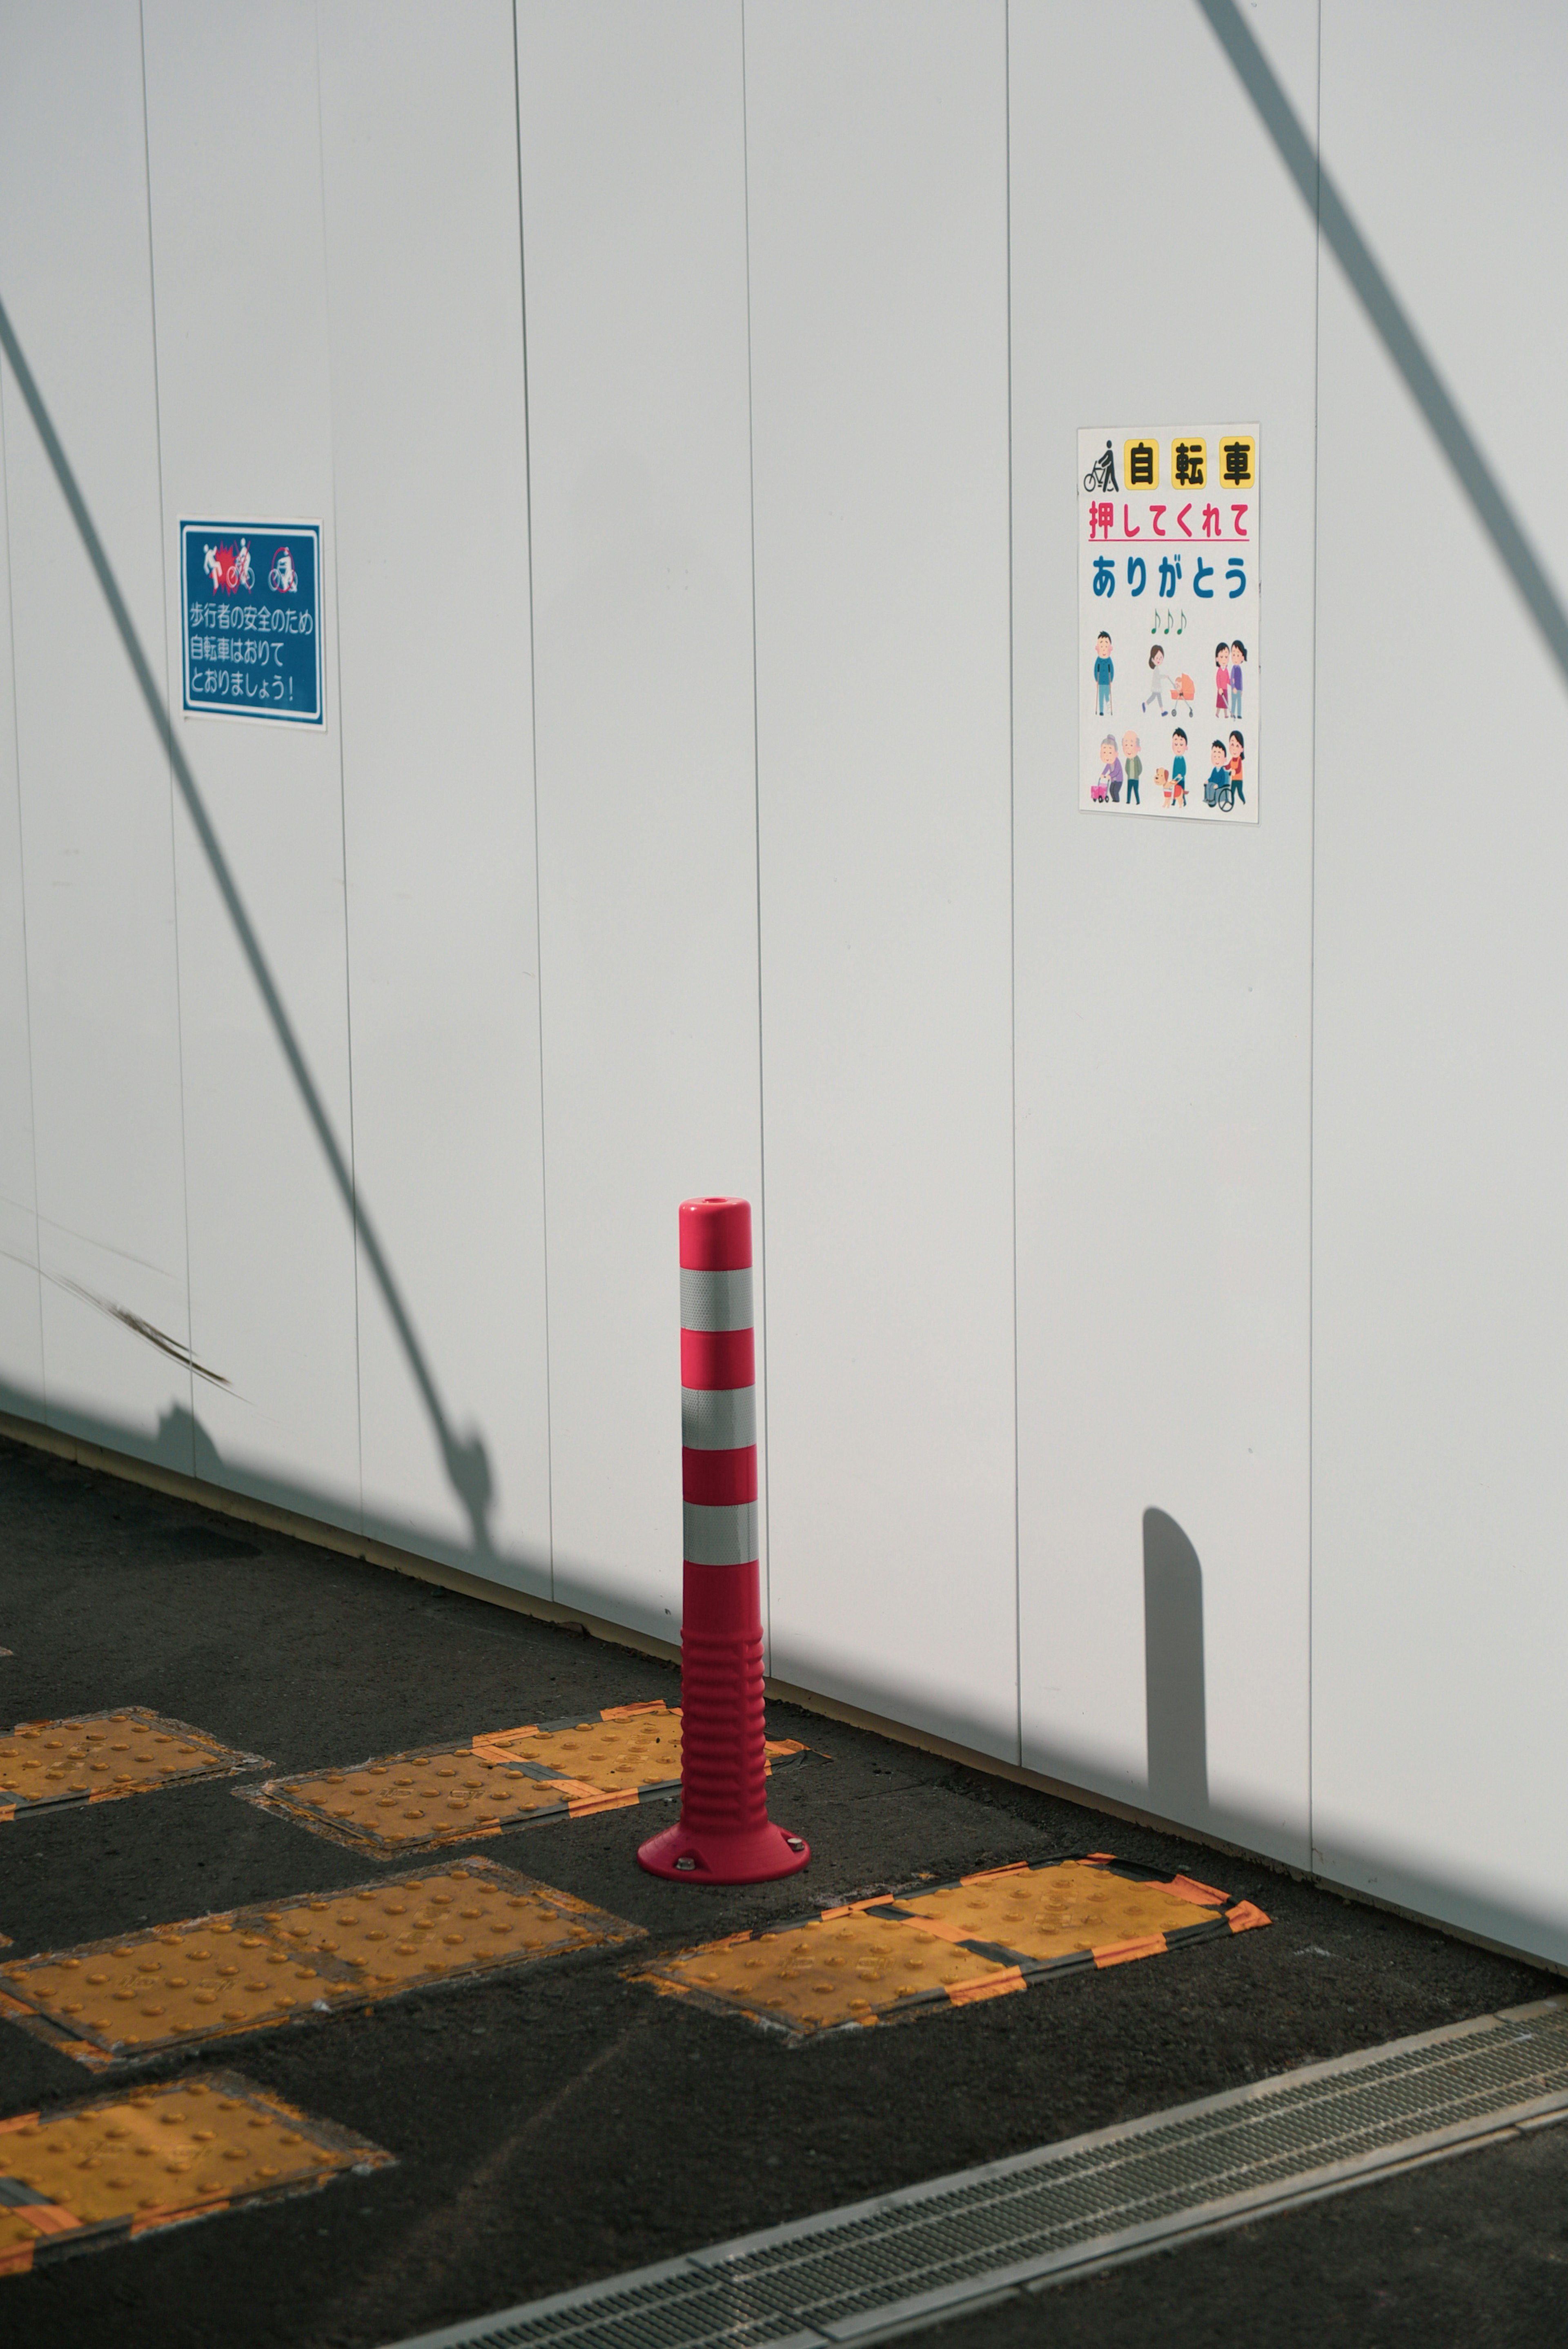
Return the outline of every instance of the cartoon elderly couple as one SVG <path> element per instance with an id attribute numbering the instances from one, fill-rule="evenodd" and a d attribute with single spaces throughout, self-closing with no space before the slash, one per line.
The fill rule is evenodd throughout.
<path id="1" fill-rule="evenodd" d="M 1113 803 L 1120 803 L 1124 781 L 1126 786 L 1127 806 L 1141 805 L 1139 786 L 1143 769 L 1138 735 L 1129 729 L 1121 738 L 1121 757 L 1117 756 L 1117 744 L 1115 735 L 1107 735 L 1101 742 L 1102 763 L 1096 797 L 1103 800 L 1107 794 Z"/>

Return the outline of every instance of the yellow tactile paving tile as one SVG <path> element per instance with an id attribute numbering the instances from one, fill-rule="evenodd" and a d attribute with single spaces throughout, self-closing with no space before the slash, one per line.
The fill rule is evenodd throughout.
<path id="1" fill-rule="evenodd" d="M 482 1857 L 459 1864 L 166 1925 L 109 1940 L 0 1963 L 0 2013 L 92 2069 L 444 1983 L 514 1968 L 550 1956 L 641 1938 L 642 1929 Z"/>
<path id="2" fill-rule="evenodd" d="M 638 1971 L 634 1977 L 666 1993 L 686 1995 L 799 2034 L 875 2023 L 1020 1992 L 1058 1971 L 1081 1967 L 1102 1969 L 1270 1922 L 1262 1910 L 1185 1877 L 1168 1878 L 1098 1853 L 1085 1858 L 985 1872 L 949 1884 L 824 1910 L 814 1917 L 703 1945 Z"/>
<path id="3" fill-rule="evenodd" d="M 128 1706 L 112 1712 L 19 1724 L 7 1735 L 0 1735 L 0 1821 L 66 1805 L 105 1801 L 267 1765 L 265 1757 L 227 1747 L 209 1733 L 142 1707 Z"/>
<path id="4" fill-rule="evenodd" d="M 69 2252 L 99 2248 L 197 2217 L 318 2188 L 344 2172 L 385 2167 L 392 2158 L 379 2148 L 309 2117 L 234 2074 L 219 2072 L 0 2120 L 0 2275 L 24 2272 Z"/>
<path id="5" fill-rule="evenodd" d="M 656 1702 L 476 1735 L 461 1743 L 379 1757 L 354 1768 L 296 1775 L 238 1791 L 243 1798 L 353 1849 L 396 1857 L 470 1841 L 511 1828 L 589 1816 L 679 1792 L 680 1767 L 680 1712 Z M 794 1740 L 768 1744 L 769 1768 L 801 1757 L 807 1749 Z"/>

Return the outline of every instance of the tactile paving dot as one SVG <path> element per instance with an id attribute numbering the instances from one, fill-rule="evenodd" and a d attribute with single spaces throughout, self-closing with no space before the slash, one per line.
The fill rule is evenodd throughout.
<path id="1" fill-rule="evenodd" d="M 1104 1858 L 988 1872 L 949 1886 L 828 1910 L 792 1926 L 745 1934 L 690 1950 L 636 1972 L 635 1978 L 662 1992 L 687 1994 L 800 2033 L 894 2018 L 899 2013 L 1007 1995 L 1064 1963 L 1116 1964 L 1163 1951 L 1172 1940 L 1247 1930 L 1269 1920 L 1248 1902 L 1228 1906 L 1225 1894 L 1181 1877 L 1156 1881 L 1117 1875 Z"/>
<path id="2" fill-rule="evenodd" d="M 5 2008 L 88 2064 L 286 2021 L 293 2015 L 391 1995 L 412 1987 L 638 1936 L 641 1930 L 560 1891 L 478 1859 L 455 1867 L 166 1926 L 107 1942 L 0 1964 Z"/>
<path id="3" fill-rule="evenodd" d="M 228 1748 L 210 1734 L 139 1707 L 111 1713 L 22 1724 L 0 1740 L 0 1805 L 30 1810 L 62 1802 L 111 1799 L 178 1782 L 265 1765 L 261 1757 Z"/>
<path id="4" fill-rule="evenodd" d="M 434 1839 L 463 1840 L 506 1819 L 563 1806 L 559 1783 L 522 1774 L 501 1762 L 458 1746 L 440 1754 L 363 1765 L 360 1769 L 270 1781 L 256 1793 L 271 1797 L 271 1807 L 286 1807 L 304 1824 L 313 1824 L 310 1815 L 380 1844 L 421 1843 Z"/>
<path id="5" fill-rule="evenodd" d="M 390 2158 L 379 2149 L 309 2119 L 235 2075 L 221 2073 L 192 2082 L 164 2084 L 57 2110 L 0 2121 L 0 2273 L 26 2270 L 46 2256 L 87 2247 L 238 2202 L 318 2185 L 348 2168 L 382 2167 Z"/>
<path id="6" fill-rule="evenodd" d="M 646 1979 L 735 2004 L 761 2017 L 808 2030 L 870 2019 L 919 1999 L 940 1997 L 957 1986 L 1008 1976 L 1006 1965 L 948 1943 L 859 1913 L 833 1920 L 813 1920 L 789 1929 L 689 1952 L 666 1962 Z"/>
<path id="7" fill-rule="evenodd" d="M 580 1817 L 679 1789 L 680 1771 L 680 1712 L 656 1700 L 584 1720 L 537 1723 L 475 1736 L 462 1744 L 380 1757 L 354 1768 L 302 1774 L 241 1790 L 244 1799 L 355 1848 L 401 1854 L 465 1842 L 514 1826 L 568 1816 Z M 797 1741 L 773 1741 L 766 1747 L 768 1768 L 805 1754 Z"/>
<path id="8" fill-rule="evenodd" d="M 681 1758 L 680 1712 L 659 1703 L 562 1727 L 544 1725 L 488 1736 L 482 1741 L 488 1752 L 534 1762 L 611 1793 L 679 1782 Z"/>

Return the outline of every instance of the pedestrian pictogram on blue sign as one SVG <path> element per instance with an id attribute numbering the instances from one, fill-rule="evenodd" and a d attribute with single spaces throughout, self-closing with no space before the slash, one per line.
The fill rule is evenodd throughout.
<path id="1" fill-rule="evenodd" d="M 187 710 L 318 726 L 324 721 L 319 617 L 320 533 L 318 525 L 187 522 L 180 524 L 184 614 L 183 707 Z"/>

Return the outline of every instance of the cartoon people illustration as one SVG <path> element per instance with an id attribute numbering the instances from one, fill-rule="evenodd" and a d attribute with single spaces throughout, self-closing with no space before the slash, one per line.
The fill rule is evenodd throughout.
<path id="1" fill-rule="evenodd" d="M 1205 781 L 1204 793 L 1205 804 L 1210 807 L 1229 805 L 1231 779 L 1227 766 L 1225 745 L 1217 738 L 1211 744 L 1211 766 Z"/>
<path id="2" fill-rule="evenodd" d="M 1240 720 L 1241 714 L 1241 696 L 1243 678 L 1243 666 L 1247 657 L 1246 646 L 1239 639 L 1233 642 L 1230 649 L 1230 704 L 1229 714 L 1233 720 Z"/>
<path id="3" fill-rule="evenodd" d="M 1094 676 L 1097 696 L 1097 715 L 1114 714 L 1112 689 L 1114 676 L 1114 663 L 1112 657 L 1112 641 L 1108 633 L 1102 630 L 1096 637 Z"/>
<path id="4" fill-rule="evenodd" d="M 1172 732 L 1170 773 L 1173 802 L 1185 806 L 1187 802 L 1187 762 L 1188 737 L 1184 728 L 1177 727 Z"/>
<path id="5" fill-rule="evenodd" d="M 1235 799 L 1245 804 L 1243 783 L 1244 746 L 1243 738 L 1240 730 L 1232 730 L 1229 737 L 1228 770 Z"/>
<path id="6" fill-rule="evenodd" d="M 1139 739 L 1136 732 L 1129 730 L 1122 738 L 1123 764 L 1127 791 L 1127 803 L 1129 807 L 1137 803 L 1141 808 L 1139 787 L 1142 771 Z"/>
<path id="7" fill-rule="evenodd" d="M 1222 642 L 1216 646 L 1215 712 L 1216 716 L 1230 716 L 1231 677 L 1230 673 L 1231 649 L 1229 643 Z"/>
<path id="8" fill-rule="evenodd" d="M 1190 675 L 1184 672 L 1169 680 L 1173 714 L 1178 714 L 1185 707 L 1186 714 L 1192 715 L 1196 684 Z"/>
<path id="9" fill-rule="evenodd" d="M 1115 737 L 1108 734 L 1101 742 L 1102 763 L 1100 781 L 1109 792 L 1112 802 L 1119 804 L 1124 778 L 1124 773 Z"/>
<path id="10" fill-rule="evenodd" d="M 235 583 L 249 591 L 254 585 L 252 559 L 247 541 L 242 537 L 238 553 L 234 560 L 234 570 Z"/>
<path id="11" fill-rule="evenodd" d="M 1158 643 L 1151 646 L 1148 657 L 1149 678 L 1149 689 L 1141 705 L 1143 710 L 1147 712 L 1152 701 L 1158 707 L 1162 717 L 1166 716 L 1166 683 L 1163 672 L 1165 654 L 1163 646 Z"/>

